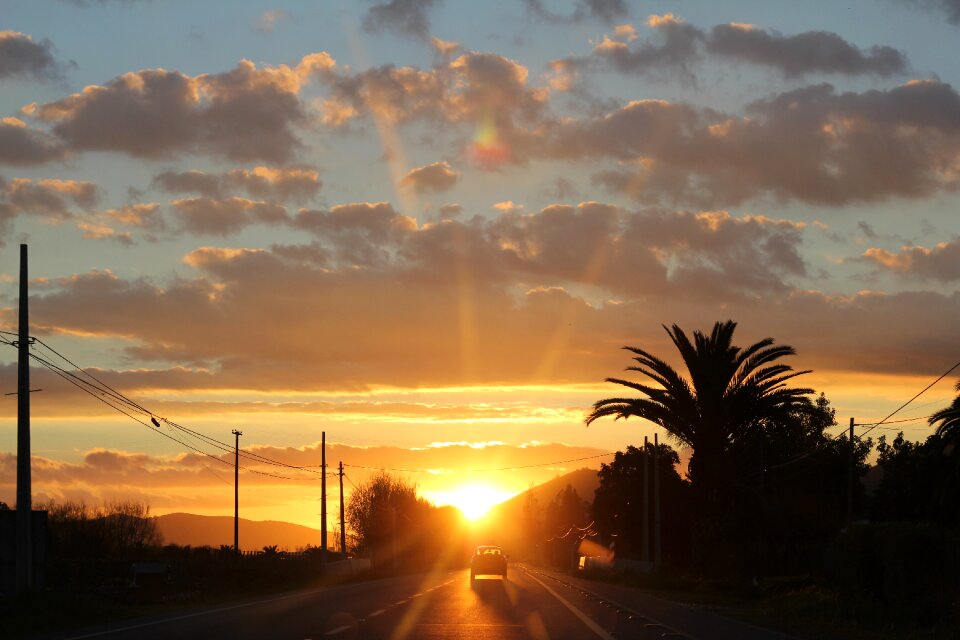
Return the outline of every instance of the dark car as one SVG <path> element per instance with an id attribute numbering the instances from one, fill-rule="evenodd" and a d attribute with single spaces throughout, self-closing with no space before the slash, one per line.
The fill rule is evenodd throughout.
<path id="1" fill-rule="evenodd" d="M 507 575 L 507 566 L 506 557 L 502 552 L 501 548 L 497 546 L 478 546 L 471 560 L 470 567 L 470 577 L 472 582 L 479 575 L 499 575 L 506 579 Z"/>

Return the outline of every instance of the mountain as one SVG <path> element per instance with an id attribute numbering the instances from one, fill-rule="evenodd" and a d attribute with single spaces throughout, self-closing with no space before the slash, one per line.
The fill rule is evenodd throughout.
<path id="1" fill-rule="evenodd" d="M 182 513 L 174 513 L 156 517 L 156 520 L 165 544 L 218 547 L 222 545 L 233 545 L 233 516 L 207 516 Z M 274 521 L 254 521 L 241 518 L 239 522 L 239 542 L 242 550 L 260 550 L 266 546 L 277 545 L 280 550 L 294 550 L 308 546 L 319 546 L 321 534 L 318 529 L 286 522 Z M 332 545 L 335 541 L 332 531 L 328 531 L 328 543 Z"/>
<path id="2" fill-rule="evenodd" d="M 563 475 L 531 488 L 491 508 L 490 513 L 499 518 L 504 518 L 506 522 L 516 518 L 522 517 L 523 507 L 527 500 L 527 495 L 532 495 L 541 508 L 546 506 L 553 498 L 569 484 L 576 490 L 580 498 L 592 504 L 595 490 L 599 487 L 598 469 L 583 468 Z"/>
<path id="3" fill-rule="evenodd" d="M 494 544 L 502 546 L 509 555 L 518 558 L 526 556 L 530 558 L 532 553 L 527 535 L 522 523 L 526 521 L 523 510 L 529 495 L 535 499 L 540 509 L 545 508 L 568 484 L 573 487 L 584 501 L 592 504 L 595 490 L 599 485 L 598 470 L 583 468 L 563 475 L 529 489 L 491 508 L 488 513 L 473 529 L 473 545 Z"/>

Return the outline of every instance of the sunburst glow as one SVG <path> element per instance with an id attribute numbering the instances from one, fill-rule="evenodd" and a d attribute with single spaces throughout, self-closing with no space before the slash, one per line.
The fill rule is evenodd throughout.
<path id="1" fill-rule="evenodd" d="M 430 497 L 437 505 L 450 505 L 459 509 L 468 520 L 474 521 L 484 517 L 492 507 L 512 497 L 513 493 L 489 485 L 479 484 L 470 484 L 461 486 L 445 491 L 431 492 Z"/>

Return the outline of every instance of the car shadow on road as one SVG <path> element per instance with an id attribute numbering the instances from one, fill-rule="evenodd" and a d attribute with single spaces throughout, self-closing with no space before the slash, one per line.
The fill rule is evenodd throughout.
<path id="1" fill-rule="evenodd" d="M 497 577 L 489 577 L 487 578 L 477 578 L 471 585 L 473 591 L 482 606 L 489 609 L 499 617 L 506 621 L 517 623 L 523 622 L 532 609 L 531 601 L 526 588 L 510 580 Z"/>

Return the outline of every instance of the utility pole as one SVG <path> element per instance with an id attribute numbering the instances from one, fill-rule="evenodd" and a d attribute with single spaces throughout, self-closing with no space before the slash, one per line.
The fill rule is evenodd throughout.
<path id="1" fill-rule="evenodd" d="M 659 567 L 662 562 L 661 529 L 660 488 L 659 459 L 659 453 L 658 434 L 654 433 L 654 440 L 653 479 L 654 491 L 654 566 Z"/>
<path id="2" fill-rule="evenodd" d="M 18 420 L 17 443 L 16 536 L 16 592 L 30 591 L 33 587 L 32 544 L 31 538 L 32 518 L 31 458 L 30 433 L 30 410 L 29 349 L 30 343 L 28 301 L 28 248 L 26 244 L 20 244 L 20 255 L 18 358 Z"/>
<path id="3" fill-rule="evenodd" d="M 321 564 L 326 565 L 327 547 L 327 503 L 326 480 L 326 469 L 327 467 L 325 459 L 325 430 L 322 434 L 321 457 L 322 485 L 321 512 Z"/>
<path id="4" fill-rule="evenodd" d="M 847 527 L 853 524 L 853 510 L 854 490 L 855 468 L 854 418 L 851 416 L 849 424 L 849 454 L 847 504 Z"/>
<path id="5" fill-rule="evenodd" d="M 339 496 L 340 518 L 340 547 L 343 558 L 345 561 L 347 558 L 346 537 L 345 530 L 346 526 L 345 519 L 344 503 L 343 482 L 344 474 L 342 460 L 339 464 Z"/>
<path id="6" fill-rule="evenodd" d="M 239 438 L 243 433 L 235 429 L 231 431 L 235 436 L 235 502 L 234 525 L 234 552 L 240 554 L 239 543 L 239 494 L 238 490 L 239 482 Z"/>
<path id="7" fill-rule="evenodd" d="M 642 535 L 642 559 L 647 564 L 650 560 L 649 529 L 649 467 L 648 463 L 649 457 L 648 437 L 644 436 L 643 475 Z"/>

